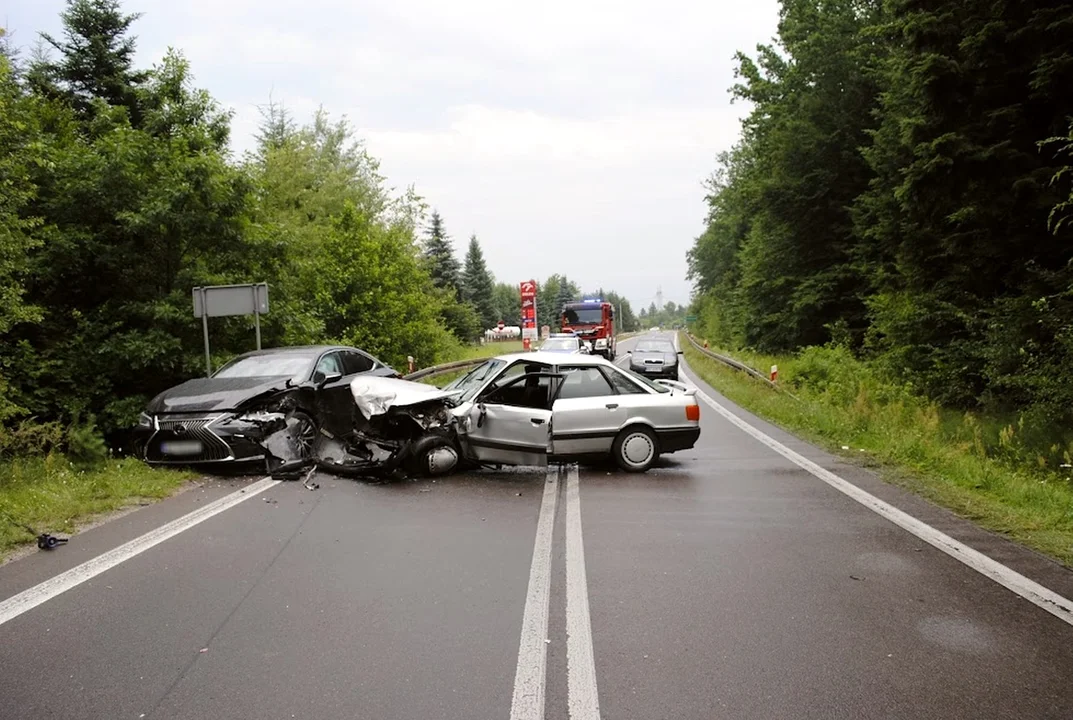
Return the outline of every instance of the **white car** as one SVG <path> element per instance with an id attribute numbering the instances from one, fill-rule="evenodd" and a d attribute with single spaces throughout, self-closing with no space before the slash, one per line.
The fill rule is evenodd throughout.
<path id="1" fill-rule="evenodd" d="M 693 389 L 672 381 L 653 382 L 622 369 L 600 356 L 535 352 L 494 357 L 442 389 L 456 395 L 459 404 L 451 411 L 457 422 L 457 436 L 462 454 L 473 462 L 544 466 L 547 462 L 609 456 L 625 471 L 644 472 L 663 454 L 693 448 L 700 434 L 700 409 Z M 377 383 L 379 378 L 363 379 L 365 383 Z"/>

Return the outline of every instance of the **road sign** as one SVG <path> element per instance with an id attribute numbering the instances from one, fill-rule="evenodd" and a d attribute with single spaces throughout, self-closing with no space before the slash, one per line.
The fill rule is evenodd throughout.
<path id="1" fill-rule="evenodd" d="M 211 364 L 208 329 L 208 318 L 243 315 L 253 315 L 255 320 L 256 347 L 261 350 L 261 337 L 259 319 L 260 315 L 268 313 L 268 283 L 248 284 L 196 287 L 192 289 L 194 318 L 202 318 L 207 376 L 211 376 Z"/>
<path id="2" fill-rule="evenodd" d="M 691 322 L 695 322 L 697 320 L 697 316 L 695 315 L 688 315 L 684 318 L 687 323 Z"/>

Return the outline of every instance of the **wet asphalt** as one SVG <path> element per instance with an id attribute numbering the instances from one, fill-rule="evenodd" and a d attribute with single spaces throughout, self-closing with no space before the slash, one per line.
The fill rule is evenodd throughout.
<path id="1" fill-rule="evenodd" d="M 247 500 L 0 625 L 0 718 L 509 718 L 545 470 L 526 468 L 379 485 L 324 477 L 317 492 L 286 482 Z M 1073 628 L 928 545 L 817 479 L 702 406 L 702 434 L 697 448 L 668 456 L 647 475 L 627 475 L 604 466 L 580 468 L 580 503 L 596 683 L 602 718 L 1073 718 Z M 1073 596 L 1073 573 L 884 483 L 867 470 L 834 458 L 734 408 L 756 426 L 848 480 L 1069 598 Z M 0 601 L 244 485 L 246 479 L 218 480 L 74 537 L 69 546 L 0 566 Z M 565 504 L 560 495 L 553 536 L 547 647 L 545 718 L 567 718 Z"/>

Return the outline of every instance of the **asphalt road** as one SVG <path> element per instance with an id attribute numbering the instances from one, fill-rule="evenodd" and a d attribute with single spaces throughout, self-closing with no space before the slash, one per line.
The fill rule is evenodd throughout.
<path id="1" fill-rule="evenodd" d="M 245 480 L 216 481 L 77 536 L 69 546 L 0 567 L 0 712 L 2 718 L 597 718 L 1073 718 L 1073 626 L 925 542 L 814 476 L 705 406 L 698 448 L 670 456 L 646 475 L 626 475 L 607 468 L 529 469 L 380 485 L 323 477 L 318 492 L 290 482 L 260 490 Z M 851 483 L 1066 597 L 1073 597 L 1073 573 L 935 508 L 744 413 L 698 382 L 703 391 L 755 427 Z M 221 502 L 244 486 L 243 500 L 52 597 L 42 583 L 212 502 Z M 12 616 L 10 597 L 44 587 L 37 606 Z"/>

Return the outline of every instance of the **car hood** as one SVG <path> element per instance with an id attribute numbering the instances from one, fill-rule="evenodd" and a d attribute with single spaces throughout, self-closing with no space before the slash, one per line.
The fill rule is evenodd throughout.
<path id="1" fill-rule="evenodd" d="M 287 378 L 273 377 L 261 378 L 199 378 L 186 381 L 161 393 L 152 400 L 147 409 L 149 414 L 188 412 L 212 412 L 236 409 L 253 398 L 272 391 L 284 389 Z"/>
<path id="2" fill-rule="evenodd" d="M 445 391 L 428 384 L 394 378 L 373 376 L 359 376 L 350 383 L 351 392 L 355 402 L 362 414 L 367 418 L 386 413 L 390 408 L 409 406 L 439 400 L 444 400 L 458 395 L 460 391 Z"/>

